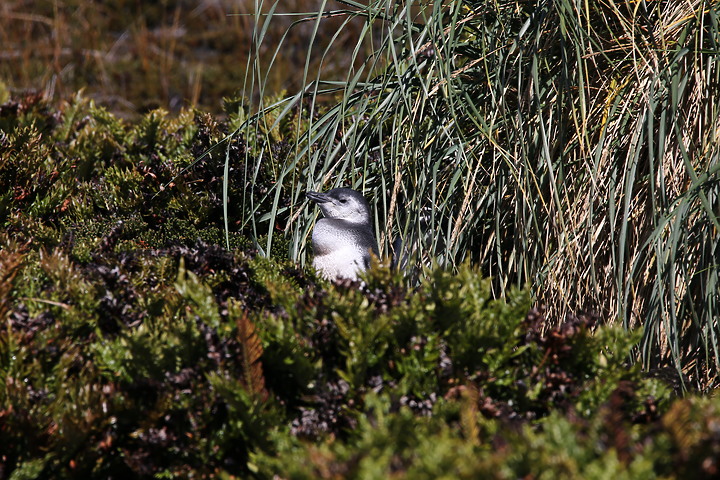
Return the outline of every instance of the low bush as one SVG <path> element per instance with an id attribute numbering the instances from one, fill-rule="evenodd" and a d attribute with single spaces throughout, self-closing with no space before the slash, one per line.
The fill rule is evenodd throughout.
<path id="1" fill-rule="evenodd" d="M 551 321 L 525 290 L 512 289 L 499 299 L 475 266 L 464 264 L 455 273 L 431 268 L 416 288 L 409 288 L 399 274 L 376 264 L 362 283 L 328 283 L 279 255 L 258 256 L 241 224 L 231 234 L 232 251 L 221 246 L 222 216 L 218 211 L 222 177 L 210 158 L 186 169 L 224 128 L 208 117 L 188 111 L 174 120 L 156 111 L 135 124 L 126 124 L 81 99 L 56 113 L 32 97 L 3 105 L 0 158 L 1 206 L 0 308 L 0 478 L 472 478 L 712 478 L 718 474 L 720 403 L 713 397 L 677 396 L 672 386 L 644 372 L 629 360 L 639 340 L 637 333 L 606 325 L 589 312 Z M 241 180 L 229 180 L 230 189 L 243 189 Z"/>

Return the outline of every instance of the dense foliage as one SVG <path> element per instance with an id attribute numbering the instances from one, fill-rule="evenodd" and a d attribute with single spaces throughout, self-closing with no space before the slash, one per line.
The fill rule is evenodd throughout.
<path id="1" fill-rule="evenodd" d="M 278 175 L 275 191 L 299 200 L 304 190 L 351 184 L 367 193 L 378 213 L 377 231 L 381 252 L 389 252 L 397 235 L 420 261 L 437 261 L 449 269 L 471 258 L 492 281 L 496 292 L 527 285 L 558 319 L 563 311 L 594 308 L 629 328 L 643 328 L 640 356 L 647 367 L 671 363 L 701 389 L 716 387 L 720 362 L 720 296 L 720 125 L 720 1 L 694 0 L 680 2 L 594 1 L 478 1 L 374 0 L 366 2 L 347 1 L 346 19 L 363 18 L 367 26 L 351 54 L 363 63 L 340 78 L 306 75 L 306 86 L 289 95 L 284 106 L 294 115 L 293 105 L 310 104 L 290 161 Z M 314 209 L 293 212 L 291 255 L 301 262 Z M 343 98 L 314 119 L 315 103 L 340 92 Z M 272 124 L 280 109 L 274 108 L 265 118 L 261 110 L 257 124 Z M 307 51 L 330 56 L 335 49 L 308 45 Z M 329 10 L 306 17 L 320 28 Z M 361 46 L 371 38 L 376 49 L 368 57 Z M 257 34 L 255 51 L 262 52 L 262 36 Z M 286 213 L 273 208 L 270 220 Z M 257 81 L 271 74 L 258 69 Z"/>
<path id="2" fill-rule="evenodd" d="M 230 211 L 232 251 L 223 248 L 222 160 L 211 156 L 185 169 L 230 127 L 192 110 L 171 119 L 160 110 L 127 124 L 79 97 L 56 111 L 34 96 L 0 105 L 0 319 L 0 478 L 185 478 L 189 477 L 322 478 L 710 478 L 718 475 L 720 401 L 709 397 L 676 398 L 673 385 L 643 373 L 629 358 L 640 337 L 586 313 L 549 320 L 525 290 L 512 289 L 500 300 L 476 268 L 464 263 L 456 273 L 429 269 L 423 282 L 412 290 L 393 272 L 376 265 L 363 283 L 328 284 L 279 255 L 258 256 L 249 240 L 254 233 L 239 221 L 242 211 Z M 238 196 L 245 187 L 242 160 L 257 150 L 240 136 L 229 150 L 232 159 L 228 189 Z M 282 162 L 282 144 L 263 165 Z M 257 188 L 268 187 L 274 177 L 260 173 Z"/>

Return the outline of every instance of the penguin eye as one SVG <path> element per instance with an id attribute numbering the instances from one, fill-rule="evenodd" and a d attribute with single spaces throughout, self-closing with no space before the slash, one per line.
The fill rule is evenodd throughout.
<path id="1" fill-rule="evenodd" d="M 347 198 L 343 197 L 342 197 L 339 199 L 340 203 L 344 203 L 343 204 L 347 203 Z"/>

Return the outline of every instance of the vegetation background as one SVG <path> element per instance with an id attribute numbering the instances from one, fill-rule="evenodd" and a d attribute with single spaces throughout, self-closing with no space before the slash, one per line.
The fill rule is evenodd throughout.
<path id="1" fill-rule="evenodd" d="M 256 2 L 252 0 L 218 0 L 145 2 L 121 0 L 102 2 L 86 2 L 78 0 L 8 0 L 0 5 L 0 77 L 9 93 L 18 93 L 30 90 L 42 93 L 45 98 L 58 103 L 82 89 L 86 96 L 120 117 L 131 118 L 160 107 L 177 114 L 182 107 L 196 107 L 209 113 L 223 114 L 222 99 L 245 91 L 248 65 L 248 58 L 253 50 L 256 20 Z M 273 51 L 284 37 L 283 48 L 274 58 L 274 68 L 262 86 L 268 96 L 301 89 L 302 76 L 294 74 L 304 69 L 310 38 L 314 30 L 310 21 L 288 29 L 300 17 L 279 15 L 317 11 L 317 2 L 305 0 L 285 0 L 274 5 L 270 2 L 259 2 L 258 12 L 266 12 L 272 8 L 277 15 L 264 34 L 265 41 L 258 52 L 262 70 L 266 70 L 270 60 L 266 54 Z M 335 73 L 347 71 L 349 58 L 345 53 L 356 41 L 360 27 L 350 26 L 334 42 L 335 49 L 325 60 L 326 69 Z M 329 18 L 313 39 L 319 47 L 328 44 L 342 18 Z M 326 10 L 338 10 L 342 5 L 332 0 L 325 4 Z M 317 69 L 319 58 L 310 59 L 310 69 Z M 260 86 L 256 86 L 253 93 L 258 96 Z"/>
<path id="2" fill-rule="evenodd" d="M 523 2 L 222 2 L 85 2 L 4 1 L 0 8 L 0 318 L 0 478 L 274 478 L 477 478 L 715 478 L 720 470 L 719 404 L 717 400 L 719 235 L 718 2 Z M 303 200 L 302 192 L 337 185 L 357 187 L 373 200 L 383 253 L 391 254 L 393 237 L 401 237 L 413 265 L 440 264 L 402 277 L 379 266 L 369 273 L 364 287 L 346 282 L 327 284 L 302 267 L 314 212 Z"/>

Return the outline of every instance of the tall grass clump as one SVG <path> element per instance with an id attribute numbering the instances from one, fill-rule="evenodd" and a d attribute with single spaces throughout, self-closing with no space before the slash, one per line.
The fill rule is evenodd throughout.
<path id="1" fill-rule="evenodd" d="M 289 29 L 312 23 L 316 32 L 329 17 L 345 17 L 336 34 L 353 22 L 364 22 L 355 49 L 346 49 L 354 66 L 344 78 L 310 77 L 305 69 L 303 89 L 257 112 L 235 133 L 258 139 L 257 160 L 276 167 L 277 183 L 268 191 L 246 193 L 245 203 L 259 196 L 272 201 L 270 210 L 253 209 L 245 221 L 257 231 L 270 232 L 260 247 L 269 251 L 280 229 L 291 238 L 290 256 L 303 262 L 315 210 L 304 203 L 302 192 L 344 185 L 362 190 L 375 206 L 377 235 L 384 255 L 391 254 L 393 240 L 399 237 L 417 265 L 434 261 L 451 269 L 467 258 L 479 264 L 500 296 L 512 286 L 531 285 L 536 296 L 558 319 L 568 310 L 591 309 L 630 328 L 642 327 L 641 357 L 647 367 L 672 364 L 694 384 L 712 387 L 720 359 L 720 298 L 718 293 L 720 269 L 719 91 L 720 2 L 691 0 L 681 2 L 469 1 L 346 1 L 342 10 L 323 10 L 300 17 Z M 297 133 L 290 162 L 275 165 L 263 146 L 281 126 Z M 255 51 L 261 51 L 262 35 L 274 16 L 256 16 Z M 306 58 L 325 58 L 335 46 L 314 52 L 311 35 Z M 270 73 L 256 69 L 254 81 L 262 82 Z M 282 43 L 272 55 L 281 57 Z"/>

